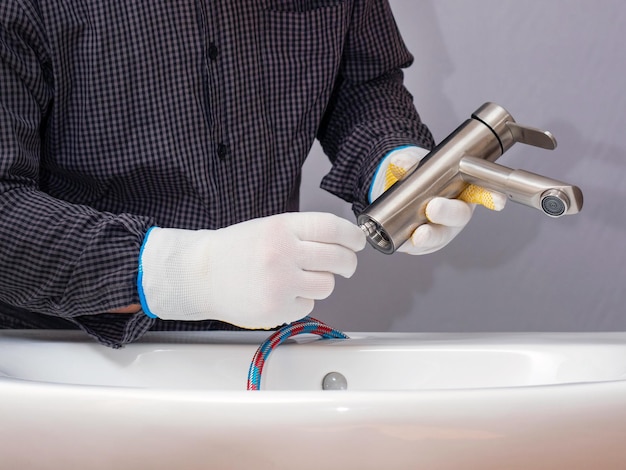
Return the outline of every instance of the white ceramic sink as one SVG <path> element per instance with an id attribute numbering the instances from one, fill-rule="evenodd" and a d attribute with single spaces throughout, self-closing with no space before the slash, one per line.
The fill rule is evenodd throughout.
<path id="1" fill-rule="evenodd" d="M 378 333 L 349 333 L 350 340 L 322 340 L 315 336 L 299 336 L 276 348 L 265 365 L 261 391 L 246 391 L 247 372 L 253 353 L 268 334 L 253 332 L 151 333 L 138 342 L 116 351 L 96 344 L 79 332 L 0 331 L 0 468 L 93 468 L 148 468 L 152 469 L 239 468 L 399 468 L 626 468 L 626 333 L 420 334 Z M 340 373 L 347 383 L 347 391 L 322 390 L 322 380 L 330 372 Z"/>

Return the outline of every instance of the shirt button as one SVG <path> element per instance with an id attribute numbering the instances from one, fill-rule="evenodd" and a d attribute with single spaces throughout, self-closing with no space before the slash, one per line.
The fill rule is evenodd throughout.
<path id="1" fill-rule="evenodd" d="M 208 51 L 208 55 L 211 60 L 216 60 L 219 55 L 219 50 L 217 46 L 213 43 L 212 42 L 209 46 Z"/>
<path id="2" fill-rule="evenodd" d="M 222 160 L 226 160 L 228 156 L 229 152 L 229 147 L 225 144 L 219 143 L 217 149 L 217 153 L 218 157 Z"/>

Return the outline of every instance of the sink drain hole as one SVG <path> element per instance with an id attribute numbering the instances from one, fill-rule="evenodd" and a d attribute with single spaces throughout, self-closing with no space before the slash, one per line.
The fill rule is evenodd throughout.
<path id="1" fill-rule="evenodd" d="M 322 381 L 322 390 L 347 390 L 347 380 L 344 375 L 338 372 L 328 372 L 324 377 Z"/>

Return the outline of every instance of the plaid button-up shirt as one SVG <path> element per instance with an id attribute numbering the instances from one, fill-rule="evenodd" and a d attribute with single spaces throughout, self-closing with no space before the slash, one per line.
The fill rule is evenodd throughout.
<path id="1" fill-rule="evenodd" d="M 219 322 L 159 322 L 142 315 L 116 315 L 103 313 L 138 301 L 136 283 L 138 251 L 149 226 L 214 229 L 249 219 L 297 209 L 301 167 L 316 137 L 333 164 L 320 186 L 351 203 L 357 213 L 365 206 L 368 188 L 379 160 L 395 146 L 410 144 L 431 147 L 431 134 L 421 122 L 403 82 L 401 69 L 413 61 L 399 34 L 386 0 L 157 0 L 148 2 L 136 0 L 3 0 L 0 7 L 0 321 L 10 327 L 48 325 L 53 317 L 64 318 L 112 347 L 134 340 L 150 328 L 215 328 Z"/>

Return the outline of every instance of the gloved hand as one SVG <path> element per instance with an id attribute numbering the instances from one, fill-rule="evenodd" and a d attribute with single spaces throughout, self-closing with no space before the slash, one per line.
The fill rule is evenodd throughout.
<path id="1" fill-rule="evenodd" d="M 470 185 L 460 194 L 458 199 L 453 200 L 441 197 L 435 197 L 426 205 L 426 216 L 430 223 L 419 226 L 413 233 L 410 239 L 398 248 L 398 251 L 416 255 L 432 253 L 442 248 L 452 241 L 470 221 L 476 204 L 480 204 L 490 209 L 499 211 L 503 209 L 506 203 L 506 195 L 490 191 L 474 185 Z M 408 146 L 399 148 L 389 153 L 382 161 L 374 177 L 370 190 L 369 196 L 371 203 L 402 177 L 430 151 L 414 146 Z"/>
<path id="2" fill-rule="evenodd" d="M 200 230 L 196 231 L 154 227 L 147 233 L 141 250 L 138 287 L 144 313 L 164 319 L 187 320 L 216 319 L 247 328 L 270 328 L 300 319 L 312 311 L 315 300 L 327 298 L 334 289 L 334 274 L 349 277 L 354 273 L 357 263 L 356 253 L 365 247 L 365 235 L 359 227 L 334 215 L 325 213 L 286 213 L 250 220 L 217 230 Z"/>

